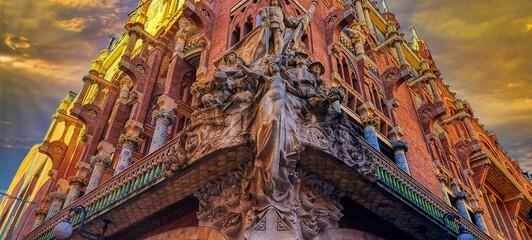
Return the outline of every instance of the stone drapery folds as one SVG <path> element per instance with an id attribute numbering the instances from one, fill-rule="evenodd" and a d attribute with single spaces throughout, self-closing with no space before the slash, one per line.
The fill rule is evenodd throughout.
<path id="1" fill-rule="evenodd" d="M 178 147 L 165 158 L 166 176 L 170 176 L 180 169 L 214 152 L 234 149 L 245 146 L 252 150 L 251 159 L 243 166 L 220 180 L 205 186 L 195 193 L 200 203 L 200 209 L 197 214 L 201 225 L 220 229 L 228 238 L 243 239 L 254 239 L 263 236 L 273 236 L 277 239 L 312 239 L 325 229 L 337 227 L 341 216 L 340 193 L 330 184 L 309 173 L 298 163 L 307 148 L 323 152 L 353 168 L 370 180 L 374 180 L 375 167 L 372 154 L 363 147 L 352 125 L 339 107 L 345 96 L 344 88 L 336 87 L 329 88 L 321 78 L 325 71 L 324 65 L 316 61 L 293 41 L 272 41 L 273 46 L 264 45 L 264 40 L 255 36 L 256 28 L 214 63 L 217 68 L 210 81 L 197 81 L 191 87 L 193 112 L 189 123 L 181 133 Z M 273 34 L 283 34 L 281 39 L 288 39 L 295 33 L 301 35 L 305 30 L 317 2 L 313 2 L 309 11 L 290 31 L 278 31 Z M 249 54 L 251 50 L 265 53 L 253 57 Z M 284 18 L 290 18 L 282 12 L 282 8 L 276 8 Z"/>

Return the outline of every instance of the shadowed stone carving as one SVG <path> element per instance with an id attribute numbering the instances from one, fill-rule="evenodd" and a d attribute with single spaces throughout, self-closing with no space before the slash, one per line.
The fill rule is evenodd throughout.
<path id="1" fill-rule="evenodd" d="M 181 133 L 178 147 L 165 157 L 166 176 L 170 176 L 181 168 L 217 151 L 245 146 L 253 150 L 252 159 L 245 165 L 217 181 L 204 186 L 195 193 L 200 205 L 197 215 L 201 225 L 219 229 L 228 239 L 312 239 L 326 229 L 337 228 L 342 208 L 338 201 L 342 195 L 333 185 L 310 173 L 297 163 L 306 148 L 321 151 L 344 162 L 371 181 L 375 180 L 375 156 L 361 144 L 354 127 L 341 110 L 340 105 L 345 96 L 345 90 L 340 87 L 329 88 L 321 78 L 326 69 L 322 64 L 311 60 L 311 56 L 297 47 L 297 43 L 290 39 L 292 34 L 303 34 L 317 2 L 313 2 L 304 18 L 295 19 L 293 28 L 281 31 L 275 30 L 275 34 L 282 34 L 282 42 L 274 35 L 269 47 L 253 32 L 260 31 L 272 31 L 272 25 L 257 28 L 224 54 L 215 64 L 217 68 L 210 81 L 195 82 L 191 88 L 193 112 L 189 123 Z M 273 1 L 267 9 L 276 7 L 274 16 L 269 14 L 271 25 L 276 15 L 289 19 Z M 265 53 L 251 57 L 247 48 L 259 49 Z"/>

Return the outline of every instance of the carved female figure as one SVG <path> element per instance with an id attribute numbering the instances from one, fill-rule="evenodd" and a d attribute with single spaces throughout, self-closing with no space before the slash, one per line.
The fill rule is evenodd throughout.
<path id="1" fill-rule="evenodd" d="M 268 66 L 267 75 L 262 75 L 250 69 L 239 61 L 239 66 L 243 72 L 259 83 L 259 91 L 252 126 L 256 147 L 255 165 L 251 178 L 249 189 L 251 194 L 257 201 L 258 206 L 273 205 L 283 211 L 288 211 L 298 204 L 294 188 L 296 181 L 295 167 L 298 159 L 301 146 L 296 125 L 297 108 L 295 104 L 292 104 L 287 96 L 287 89 L 292 88 L 288 82 L 282 78 L 280 73 L 281 69 L 277 62 L 271 62 Z"/>

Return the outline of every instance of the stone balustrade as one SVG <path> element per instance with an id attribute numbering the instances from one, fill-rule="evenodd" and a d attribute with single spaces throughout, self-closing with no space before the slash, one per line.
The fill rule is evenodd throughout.
<path id="1" fill-rule="evenodd" d="M 178 137 L 169 142 L 162 148 L 146 156 L 122 172 L 103 183 L 92 191 L 72 202 L 71 206 L 83 205 L 87 210 L 87 218 L 103 213 L 107 207 L 121 200 L 135 196 L 144 190 L 144 187 L 155 180 L 163 177 L 164 169 L 163 161 L 168 154 L 176 148 Z M 25 239 L 37 239 L 41 240 L 53 238 L 53 229 L 56 225 L 69 217 L 70 213 L 70 209 L 64 209 L 59 212 L 45 221 L 32 231 Z M 81 214 L 77 214 L 70 219 L 71 223 L 75 226 L 81 221 Z"/>

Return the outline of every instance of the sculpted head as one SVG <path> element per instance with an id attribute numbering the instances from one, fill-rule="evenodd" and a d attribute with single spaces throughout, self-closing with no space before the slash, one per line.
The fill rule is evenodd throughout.
<path id="1" fill-rule="evenodd" d="M 281 69 L 280 68 L 279 63 L 275 62 L 271 62 L 268 66 L 268 68 L 271 74 L 277 73 L 280 72 Z"/>
<path id="2" fill-rule="evenodd" d="M 295 55 L 295 59 L 296 65 L 300 66 L 301 65 L 306 65 L 307 63 L 308 55 L 306 53 L 300 52 L 296 52 Z"/>
<path id="3" fill-rule="evenodd" d="M 180 18 L 179 23 L 178 23 L 180 28 L 182 28 L 190 26 L 191 24 L 185 17 L 181 17 L 183 18 Z"/>
<path id="4" fill-rule="evenodd" d="M 237 60 L 237 54 L 233 51 L 230 52 L 226 54 L 225 54 L 223 58 L 225 63 L 227 64 L 225 65 L 231 65 L 236 64 Z"/>
<path id="5" fill-rule="evenodd" d="M 280 7 L 280 5 L 279 0 L 270 0 L 269 5 L 270 6 L 276 7 Z"/>
<path id="6" fill-rule="evenodd" d="M 325 68 L 321 62 L 314 62 L 308 66 L 310 72 L 315 75 L 318 76 L 320 76 L 324 74 L 325 72 Z"/>

